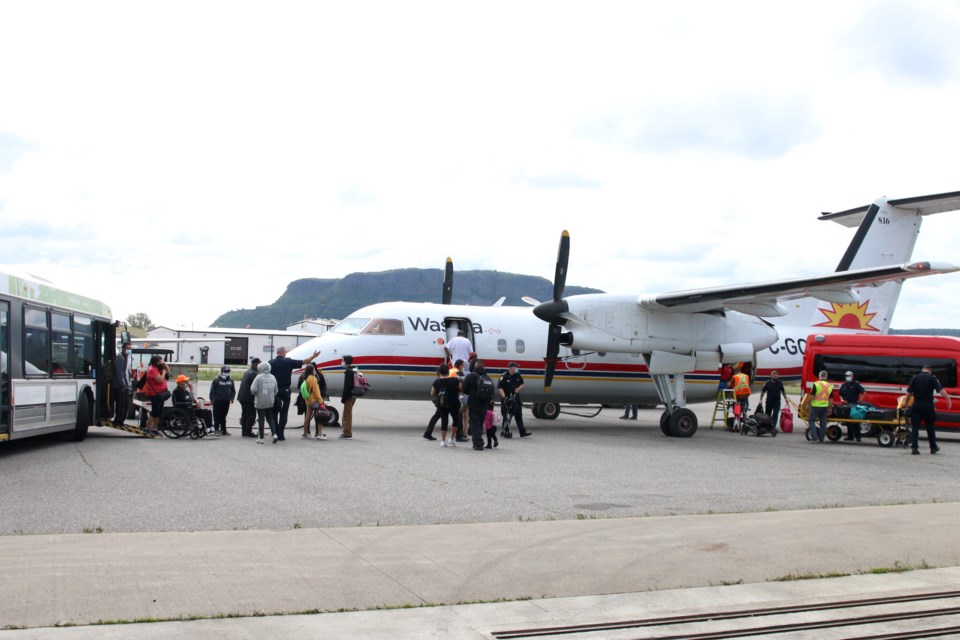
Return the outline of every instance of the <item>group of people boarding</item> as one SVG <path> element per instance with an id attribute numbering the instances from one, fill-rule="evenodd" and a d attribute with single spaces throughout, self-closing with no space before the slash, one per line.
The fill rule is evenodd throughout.
<path id="1" fill-rule="evenodd" d="M 433 431 L 440 421 L 440 447 L 455 447 L 457 442 L 467 442 L 472 440 L 473 450 L 491 449 L 498 446 L 497 429 L 501 420 L 514 420 L 521 438 L 532 435 L 523 425 L 521 391 L 525 385 L 516 362 L 511 362 L 496 386 L 486 373 L 484 361 L 476 359 L 471 361 L 468 369 L 463 359 L 456 359 L 452 367 L 446 363 L 440 366 L 430 391 L 436 409 L 423 435 L 425 439 L 434 441 Z M 494 411 L 497 395 L 501 401 L 500 419 Z M 470 440 L 464 434 L 464 424 L 469 426 Z"/>

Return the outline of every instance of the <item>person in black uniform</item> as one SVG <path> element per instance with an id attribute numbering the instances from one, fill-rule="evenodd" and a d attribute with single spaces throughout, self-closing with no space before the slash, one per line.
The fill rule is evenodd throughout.
<path id="1" fill-rule="evenodd" d="M 507 371 L 501 377 L 498 384 L 498 390 L 501 400 L 501 413 L 505 418 L 508 414 L 513 417 L 521 438 L 529 436 L 531 432 L 525 429 L 522 417 L 522 402 L 520 394 L 525 385 L 516 362 L 509 362 Z"/>
<path id="2" fill-rule="evenodd" d="M 781 406 L 780 402 L 781 396 L 787 403 L 789 407 L 789 400 L 786 394 L 784 384 L 779 378 L 777 371 L 771 371 L 770 376 L 762 388 L 758 404 L 758 406 L 764 406 L 764 411 L 770 419 L 772 425 L 776 428 L 780 412 Z M 764 396 L 766 396 L 766 401 L 764 404 Z"/>
<path id="3" fill-rule="evenodd" d="M 921 372 L 912 378 L 907 389 L 906 397 L 908 404 L 912 397 L 914 402 L 910 412 L 912 426 L 910 441 L 913 455 L 919 455 L 919 430 L 922 421 L 925 425 L 931 454 L 936 454 L 939 450 L 936 441 L 935 427 L 936 415 L 934 400 L 934 393 L 939 394 L 946 398 L 948 411 L 952 408 L 952 403 L 950 398 L 943 389 L 942 385 L 933 374 L 931 365 L 925 365 Z"/>
<path id="4" fill-rule="evenodd" d="M 841 386 L 839 392 L 842 402 L 848 405 L 859 404 L 866 391 L 859 382 L 855 380 L 852 371 L 845 372 L 845 381 Z M 855 440 L 861 443 L 861 430 L 860 423 L 854 422 L 846 422 L 847 431 L 847 435 L 843 440 L 850 441 Z"/>
<path id="5" fill-rule="evenodd" d="M 288 416 L 291 394 L 290 390 L 292 376 L 292 372 L 311 362 L 320 354 L 319 350 L 315 351 L 311 357 L 302 360 L 286 358 L 287 348 L 281 345 L 276 351 L 277 356 L 269 361 L 271 374 L 275 377 L 278 387 L 277 397 L 281 402 L 280 410 L 276 414 L 277 440 L 285 440 L 284 432 Z"/>

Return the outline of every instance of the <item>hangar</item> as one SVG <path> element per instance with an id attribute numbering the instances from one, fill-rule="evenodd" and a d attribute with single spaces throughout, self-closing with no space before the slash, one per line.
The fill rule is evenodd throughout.
<path id="1" fill-rule="evenodd" d="M 174 328 L 159 326 L 148 331 L 146 339 L 133 339 L 134 347 L 157 346 L 174 350 L 174 361 L 201 364 L 246 366 L 254 356 L 266 361 L 274 356 L 277 348 L 282 346 L 291 349 L 315 337 L 315 333 L 305 331 L 248 329 L 215 327 L 195 329 Z"/>

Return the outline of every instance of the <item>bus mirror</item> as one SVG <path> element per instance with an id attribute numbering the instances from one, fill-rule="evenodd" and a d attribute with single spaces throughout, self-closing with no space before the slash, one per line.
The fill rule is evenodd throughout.
<path id="1" fill-rule="evenodd" d="M 122 344 L 127 343 L 131 343 L 130 333 L 127 331 L 124 331 L 120 332 L 120 343 Z"/>

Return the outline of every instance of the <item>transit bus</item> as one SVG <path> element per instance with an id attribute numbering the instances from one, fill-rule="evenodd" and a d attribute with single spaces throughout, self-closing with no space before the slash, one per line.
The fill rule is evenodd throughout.
<path id="1" fill-rule="evenodd" d="M 866 391 L 861 402 L 882 409 L 896 409 L 898 399 L 904 395 L 911 378 L 928 364 L 953 401 L 953 411 L 947 411 L 945 399 L 936 397 L 937 429 L 960 429 L 960 389 L 958 385 L 958 368 L 960 364 L 960 338 L 940 336 L 849 334 L 813 334 L 808 337 L 802 368 L 802 388 L 804 393 L 809 392 L 820 371 L 826 370 L 835 390 L 834 402 L 840 402 L 839 389 L 844 380 L 846 371 L 851 371 Z M 877 428 L 869 423 L 861 423 L 863 435 L 875 435 Z"/>
<path id="2" fill-rule="evenodd" d="M 83 440 L 90 426 L 110 416 L 109 385 L 105 376 L 99 374 L 105 362 L 111 362 L 116 352 L 117 325 L 112 320 L 110 308 L 102 302 L 55 288 L 48 282 L 38 278 L 0 273 L 0 430 L 0 442 L 50 433 L 61 432 L 74 440 Z"/>

